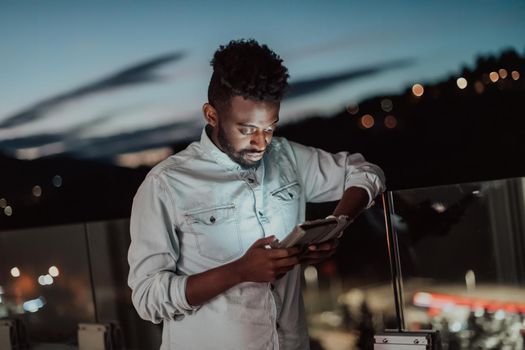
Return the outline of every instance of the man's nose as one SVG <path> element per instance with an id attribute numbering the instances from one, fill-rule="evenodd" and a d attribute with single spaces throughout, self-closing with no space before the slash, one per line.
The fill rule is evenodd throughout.
<path id="1" fill-rule="evenodd" d="M 253 135 L 250 142 L 251 145 L 256 147 L 257 150 L 261 150 L 261 151 L 265 149 L 268 143 L 266 136 L 263 132 L 257 132 L 253 134 Z"/>

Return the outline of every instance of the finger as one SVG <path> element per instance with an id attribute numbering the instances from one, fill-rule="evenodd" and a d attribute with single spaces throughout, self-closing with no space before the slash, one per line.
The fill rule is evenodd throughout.
<path id="1" fill-rule="evenodd" d="M 301 247 L 295 246 L 293 247 L 287 248 L 288 255 L 292 256 L 295 255 L 300 254 L 303 249 Z"/>
<path id="2" fill-rule="evenodd" d="M 300 261 L 298 256 L 294 256 L 290 257 L 279 259 L 275 261 L 275 267 L 279 269 L 288 267 L 292 267 L 298 264 L 299 264 Z"/>
<path id="3" fill-rule="evenodd" d="M 275 241 L 276 237 L 273 235 L 271 236 L 270 236 L 259 239 L 253 243 L 251 247 L 255 248 L 264 247 Z"/>
<path id="4" fill-rule="evenodd" d="M 274 259 L 279 259 L 288 257 L 296 255 L 300 253 L 301 249 L 297 247 L 293 247 L 289 248 L 281 248 L 273 249 L 269 251 L 269 256 Z"/>
<path id="5" fill-rule="evenodd" d="M 337 240 L 332 240 L 327 242 L 326 242 L 315 245 L 310 245 L 308 248 L 309 251 L 326 251 L 335 249 L 337 246 L 339 241 Z"/>

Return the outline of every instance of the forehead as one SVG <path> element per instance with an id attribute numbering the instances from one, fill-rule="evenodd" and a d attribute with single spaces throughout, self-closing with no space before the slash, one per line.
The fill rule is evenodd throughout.
<path id="1" fill-rule="evenodd" d="M 268 125 L 273 123 L 278 119 L 279 113 L 280 103 L 278 102 L 257 101 L 245 98 L 241 96 L 233 96 L 228 109 L 224 116 L 228 122 L 239 124 Z"/>

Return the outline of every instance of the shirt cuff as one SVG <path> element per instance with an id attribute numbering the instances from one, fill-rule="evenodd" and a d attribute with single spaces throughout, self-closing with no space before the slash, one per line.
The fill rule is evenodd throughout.
<path id="1" fill-rule="evenodd" d="M 351 187 L 356 187 L 364 189 L 367 192 L 369 199 L 366 209 L 368 209 L 374 205 L 375 203 L 374 199 L 381 193 L 385 190 L 384 186 L 381 180 L 378 176 L 370 174 L 363 174 L 360 176 L 354 176 L 351 180 L 347 181 L 345 190 Z"/>
<path id="2" fill-rule="evenodd" d="M 172 288 L 172 300 L 177 301 L 178 306 L 182 313 L 186 314 L 190 314 L 199 309 L 201 306 L 193 306 L 188 303 L 186 296 L 186 288 L 188 276 L 177 276 L 177 282 L 172 285 L 175 288 Z"/>

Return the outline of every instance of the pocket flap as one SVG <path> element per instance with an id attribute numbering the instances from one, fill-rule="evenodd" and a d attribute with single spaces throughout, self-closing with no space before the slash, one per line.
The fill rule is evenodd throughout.
<path id="1" fill-rule="evenodd" d="M 294 200 L 299 199 L 300 194 L 301 192 L 301 188 L 298 182 L 296 181 L 295 181 L 279 188 L 275 190 L 271 191 L 271 195 L 275 198 L 282 201 L 290 201 Z"/>
<path id="2" fill-rule="evenodd" d="M 204 208 L 193 210 L 184 214 L 188 223 L 191 224 L 195 223 L 199 223 L 207 225 L 216 225 L 226 221 L 229 219 L 233 218 L 234 214 L 235 204 L 230 204 L 209 208 Z"/>

